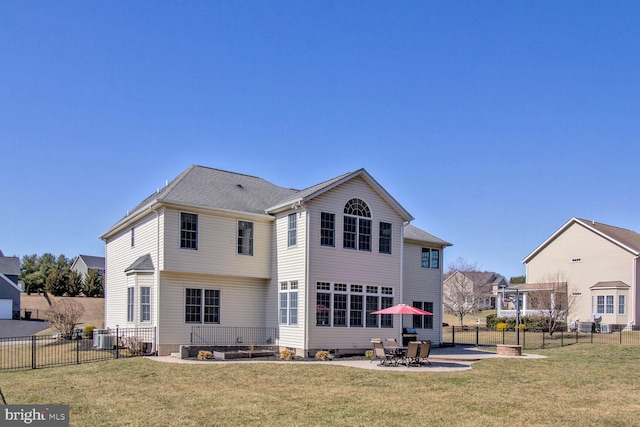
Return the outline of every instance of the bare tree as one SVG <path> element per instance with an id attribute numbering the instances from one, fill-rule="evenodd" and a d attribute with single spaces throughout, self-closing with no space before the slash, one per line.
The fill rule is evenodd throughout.
<path id="1" fill-rule="evenodd" d="M 492 290 L 482 280 L 482 273 L 478 271 L 477 263 L 471 263 L 459 257 L 448 266 L 443 287 L 443 304 L 446 312 L 455 315 L 458 319 L 461 327 L 463 324 L 463 318 L 467 315 L 478 311 L 478 304 L 482 297 Z"/>
<path id="2" fill-rule="evenodd" d="M 537 284 L 539 289 L 533 289 L 528 293 L 529 307 L 532 309 L 540 310 L 539 318 L 540 316 L 544 328 L 548 330 L 551 336 L 568 318 L 568 314 L 572 309 L 575 304 L 575 298 L 569 296 L 569 285 L 563 273 L 559 271 L 548 274 Z"/>
<path id="3" fill-rule="evenodd" d="M 71 298 L 60 298 L 52 304 L 46 314 L 49 322 L 65 339 L 72 339 L 74 329 L 79 323 L 81 318 L 84 313 L 84 306 Z"/>

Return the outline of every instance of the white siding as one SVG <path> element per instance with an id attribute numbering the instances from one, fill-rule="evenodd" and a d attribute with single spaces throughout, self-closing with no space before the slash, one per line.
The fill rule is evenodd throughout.
<path id="1" fill-rule="evenodd" d="M 160 352 L 166 354 L 171 351 L 177 351 L 180 344 L 189 344 L 192 326 L 197 325 L 207 326 L 210 324 L 194 324 L 185 322 L 185 289 L 189 288 L 210 289 L 220 290 L 220 324 L 212 326 L 263 327 L 265 305 L 264 303 L 268 284 L 266 281 L 247 278 L 240 278 L 168 273 L 162 273 L 160 291 L 159 346 Z"/>
<path id="2" fill-rule="evenodd" d="M 168 271 L 237 276 L 260 278 L 270 278 L 270 268 L 272 229 L 272 221 L 265 217 L 264 221 L 258 221 L 253 217 L 222 216 L 196 211 L 181 211 L 198 214 L 198 250 L 180 249 L 180 211 L 167 209 L 166 214 L 164 231 L 165 237 L 165 261 L 164 270 Z M 238 255 L 238 220 L 253 222 L 254 226 L 254 245 L 253 256 L 243 255 Z"/>
<path id="3" fill-rule="evenodd" d="M 442 247 L 436 248 L 440 250 L 440 268 L 436 269 L 427 268 L 423 268 L 421 261 L 423 247 L 430 247 L 426 245 L 405 244 L 404 258 L 403 262 L 404 266 L 403 273 L 404 280 L 403 303 L 413 305 L 413 301 L 429 302 L 433 302 L 433 329 L 417 329 L 419 340 L 430 340 L 435 343 L 441 343 L 442 307 L 442 268 L 444 251 Z M 412 316 L 403 316 L 404 327 L 413 327 L 413 320 Z"/>
<path id="4" fill-rule="evenodd" d="M 280 333 L 279 344 L 286 347 L 305 348 L 305 304 L 307 292 L 306 279 L 306 248 L 307 214 L 305 210 L 299 208 L 286 213 L 278 217 L 276 221 L 276 258 L 277 262 L 276 279 L 273 283 L 276 295 L 275 304 L 265 309 L 275 311 L 279 323 L 279 290 L 280 282 L 298 281 L 298 325 L 279 325 Z M 288 232 L 289 214 L 295 214 L 297 218 L 297 245 L 288 247 Z"/>
<path id="5" fill-rule="evenodd" d="M 127 324 L 127 289 L 129 282 L 125 269 L 141 256 L 150 254 L 154 265 L 157 266 L 157 238 L 158 224 L 155 213 L 151 213 L 134 225 L 135 242 L 132 248 L 130 227 L 107 240 L 106 244 L 105 275 L 105 327 L 113 328 Z M 152 307 L 152 313 L 156 307 L 154 300 Z M 156 291 L 152 289 L 152 299 Z"/>
<path id="6" fill-rule="evenodd" d="M 370 338 L 398 338 L 400 329 L 399 320 L 394 318 L 394 328 L 340 327 L 316 327 L 316 282 L 327 282 L 390 287 L 394 289 L 394 303 L 400 303 L 402 225 L 403 221 L 399 213 L 395 210 L 361 178 L 356 178 L 314 199 L 308 204 L 309 244 L 310 257 L 308 286 L 309 292 L 307 304 L 309 308 L 306 319 L 309 325 L 308 349 L 356 349 L 370 348 Z M 371 252 L 348 249 L 343 249 L 343 221 L 345 204 L 352 198 L 360 198 L 370 207 L 372 225 Z M 335 213 L 335 247 L 325 247 L 320 245 L 320 228 L 321 212 Z M 392 254 L 379 254 L 379 222 L 392 223 Z"/>

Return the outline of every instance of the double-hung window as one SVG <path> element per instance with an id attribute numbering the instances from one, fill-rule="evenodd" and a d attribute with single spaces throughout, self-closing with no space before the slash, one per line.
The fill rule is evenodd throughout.
<path id="1" fill-rule="evenodd" d="M 335 214 L 323 212 L 321 212 L 321 246 L 335 246 Z"/>
<path id="2" fill-rule="evenodd" d="M 189 213 L 181 213 L 180 241 L 180 249 L 197 249 L 198 215 Z"/>
<path id="3" fill-rule="evenodd" d="M 419 329 L 433 329 L 433 316 L 425 315 L 413 315 L 413 327 Z M 412 306 L 432 313 L 433 313 L 433 302 L 414 301 Z"/>
<path id="4" fill-rule="evenodd" d="M 392 224 L 384 222 L 380 222 L 379 227 L 379 252 L 386 254 L 391 254 L 391 248 Z"/>
<path id="5" fill-rule="evenodd" d="M 132 287 L 128 287 L 127 290 L 127 322 L 134 322 L 134 288 Z"/>
<path id="6" fill-rule="evenodd" d="M 596 313 L 600 314 L 604 314 L 605 312 L 605 296 L 601 295 L 598 295 L 596 298 L 597 302 Z"/>
<path id="7" fill-rule="evenodd" d="M 370 209 L 364 201 L 355 198 L 348 201 L 345 206 L 344 211 L 343 238 L 343 247 L 347 249 L 356 249 L 362 251 L 371 251 L 371 230 L 372 230 Z"/>
<path id="8" fill-rule="evenodd" d="M 245 221 L 238 221 L 238 254 L 243 255 L 253 255 L 253 223 Z"/>
<path id="9" fill-rule="evenodd" d="M 426 268 L 437 269 L 440 267 L 440 252 L 438 249 L 422 248 L 422 255 L 421 262 L 422 268 Z"/>
<path id="10" fill-rule="evenodd" d="M 140 322 L 151 322 L 151 300 L 150 296 L 151 292 L 151 288 L 146 286 L 144 287 L 140 287 Z"/>
<path id="11" fill-rule="evenodd" d="M 283 325 L 289 325 L 296 326 L 298 323 L 298 281 L 291 281 L 289 282 L 280 282 L 279 303 L 279 310 L 280 314 L 279 323 Z"/>
<path id="12" fill-rule="evenodd" d="M 618 314 L 621 315 L 622 315 L 626 314 L 626 300 L 625 295 L 619 295 L 618 298 Z"/>
<path id="13" fill-rule="evenodd" d="M 195 323 L 220 324 L 220 290 L 209 289 L 187 288 L 185 291 L 185 323 Z"/>
<path id="14" fill-rule="evenodd" d="M 296 212 L 292 214 L 288 215 L 288 245 L 289 247 L 296 246 L 297 242 L 297 219 Z"/>
<path id="15" fill-rule="evenodd" d="M 393 288 L 370 285 L 364 285 L 339 283 L 317 282 L 316 293 L 316 326 L 329 327 L 380 328 L 393 328 L 393 315 L 375 315 L 371 313 L 383 308 L 393 306 Z"/>
<path id="16" fill-rule="evenodd" d="M 606 298 L 606 314 L 614 314 L 614 296 L 612 295 L 607 295 Z"/>

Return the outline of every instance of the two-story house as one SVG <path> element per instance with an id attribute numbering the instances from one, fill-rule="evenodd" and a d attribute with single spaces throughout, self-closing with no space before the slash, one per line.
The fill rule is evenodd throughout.
<path id="1" fill-rule="evenodd" d="M 579 218 L 571 218 L 522 261 L 526 266 L 527 285 L 519 285 L 526 298 L 527 292 L 538 289 L 543 283 L 548 287 L 558 282 L 567 288 L 568 322 L 591 322 L 595 320 L 609 326 L 609 330 L 637 326 L 640 320 L 638 287 L 640 283 L 640 235 L 634 231 Z"/>
<path id="2" fill-rule="evenodd" d="M 365 349 L 371 338 L 399 337 L 402 319 L 391 316 L 371 315 L 373 311 L 402 302 L 427 309 L 435 314 L 427 319 L 405 319 L 406 326 L 420 325 L 418 338 L 441 342 L 442 269 L 444 248 L 451 244 L 408 224 L 413 218 L 394 198 L 363 169 L 348 173 L 303 190 L 279 187 L 261 178 L 199 166 L 192 166 L 138 205 L 100 237 L 106 242 L 105 327 L 156 326 L 157 353 L 167 354 L 190 342 L 194 327 L 220 327 L 273 328 L 277 330 L 274 344 L 308 354 L 320 349 Z"/>
<path id="3" fill-rule="evenodd" d="M 0 319 L 18 319 L 20 314 L 20 295 L 22 291 L 19 285 L 20 265 L 20 261 L 18 257 L 6 257 L 0 250 Z"/>
<path id="4" fill-rule="evenodd" d="M 105 262 L 105 258 L 100 256 L 78 255 L 74 260 L 71 266 L 71 270 L 78 272 L 84 280 L 86 277 L 90 270 L 95 270 L 99 276 L 104 276 Z"/>

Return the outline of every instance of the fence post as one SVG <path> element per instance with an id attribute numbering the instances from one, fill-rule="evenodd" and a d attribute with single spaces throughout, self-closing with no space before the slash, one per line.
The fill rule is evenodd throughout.
<path id="1" fill-rule="evenodd" d="M 115 345 L 116 349 L 116 359 L 120 358 L 119 357 L 119 326 L 117 326 L 116 329 Z"/>
<path id="2" fill-rule="evenodd" d="M 564 334 L 562 330 L 560 331 L 561 339 L 561 347 L 564 347 Z"/>
<path id="3" fill-rule="evenodd" d="M 476 348 L 479 344 L 479 328 L 480 327 L 476 326 L 476 336 L 475 342 Z"/>
<path id="4" fill-rule="evenodd" d="M 36 352 L 37 354 L 36 347 L 36 336 L 34 335 L 32 335 L 32 369 L 36 369 L 37 365 L 36 360 Z"/>
<path id="5" fill-rule="evenodd" d="M 80 341 L 84 338 L 80 337 L 78 338 L 80 339 L 76 339 L 76 364 L 80 364 L 79 356 L 80 352 Z"/>
<path id="6" fill-rule="evenodd" d="M 622 343 L 622 329 L 620 329 L 620 337 L 619 341 L 621 345 Z"/>
<path id="7" fill-rule="evenodd" d="M 452 328 L 452 343 L 455 347 L 455 326 L 450 327 Z"/>
<path id="8" fill-rule="evenodd" d="M 545 346 L 545 330 L 543 329 L 541 329 L 542 337 L 542 347 L 544 350 Z"/>

